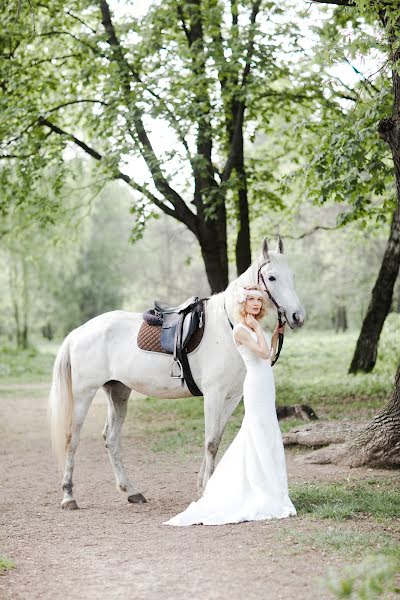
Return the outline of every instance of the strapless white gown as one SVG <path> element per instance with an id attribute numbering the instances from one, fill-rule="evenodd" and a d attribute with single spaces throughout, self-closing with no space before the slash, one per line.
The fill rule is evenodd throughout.
<path id="1" fill-rule="evenodd" d="M 240 430 L 221 459 L 207 484 L 202 497 L 197 501 L 190 504 L 187 509 L 164 523 L 165 525 L 184 526 L 196 524 L 215 525 L 276 518 L 283 518 L 296 515 L 296 510 L 289 497 L 284 449 L 279 424 L 276 416 L 274 379 L 270 361 L 261 358 L 241 343 L 237 347 L 245 363 L 247 371 L 243 387 L 245 414 Z M 257 340 L 256 333 L 244 325 L 238 324 L 233 328 L 244 327 Z"/>

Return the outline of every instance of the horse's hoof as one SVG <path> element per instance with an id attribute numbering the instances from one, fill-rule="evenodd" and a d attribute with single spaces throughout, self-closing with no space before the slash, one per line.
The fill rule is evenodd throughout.
<path id="1" fill-rule="evenodd" d="M 138 494 L 134 494 L 129 496 L 128 498 L 128 502 L 131 503 L 147 503 L 147 501 L 143 494 L 139 493 Z"/>
<path id="2" fill-rule="evenodd" d="M 69 510 L 78 510 L 79 508 L 75 500 L 69 500 L 65 501 L 62 501 L 61 506 L 62 509 Z"/>

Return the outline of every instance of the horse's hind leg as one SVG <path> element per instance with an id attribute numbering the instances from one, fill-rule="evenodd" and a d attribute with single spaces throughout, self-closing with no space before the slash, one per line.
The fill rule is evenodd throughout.
<path id="1" fill-rule="evenodd" d="M 72 479 L 74 466 L 74 458 L 79 442 L 81 429 L 90 406 L 97 389 L 92 389 L 83 391 L 73 390 L 74 398 L 74 410 L 73 414 L 70 434 L 67 441 L 65 467 L 64 475 L 62 484 L 63 492 L 63 499 L 61 505 L 62 508 L 70 510 L 79 509 L 72 493 L 73 485 Z"/>
<path id="2" fill-rule="evenodd" d="M 108 397 L 108 416 L 106 425 L 103 431 L 103 436 L 106 435 L 106 446 L 108 451 L 111 464 L 115 475 L 117 491 L 127 494 L 129 503 L 141 503 L 146 502 L 145 498 L 127 476 L 122 462 L 120 440 L 122 427 L 127 413 L 128 398 L 132 390 L 118 381 L 109 381 L 103 387 Z"/>

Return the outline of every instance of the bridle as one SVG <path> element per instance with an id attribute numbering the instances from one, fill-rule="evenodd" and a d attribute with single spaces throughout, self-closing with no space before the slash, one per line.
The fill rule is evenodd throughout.
<path id="1" fill-rule="evenodd" d="M 267 294 L 272 303 L 274 304 L 277 310 L 279 327 L 282 327 L 284 323 L 288 323 L 291 328 L 292 328 L 288 319 L 287 318 L 285 308 L 279 305 L 278 304 L 268 289 L 264 277 L 262 273 L 262 268 L 270 261 L 265 261 L 258 267 L 257 278 L 257 284 L 260 284 L 260 279 L 264 287 L 264 290 Z M 279 333 L 278 342 L 278 347 L 274 359 L 271 364 L 272 367 L 276 363 L 278 359 L 283 345 L 284 335 L 283 333 Z"/>
<path id="2" fill-rule="evenodd" d="M 274 304 L 277 310 L 278 317 L 279 327 L 282 327 L 284 323 L 288 323 L 292 330 L 293 328 L 287 318 L 285 308 L 279 305 L 269 291 L 262 273 L 262 269 L 269 261 L 266 260 L 259 266 L 257 274 L 257 284 L 259 285 L 261 279 L 264 289 L 272 303 Z M 283 345 L 284 335 L 283 333 L 279 333 L 278 342 L 278 347 L 274 359 L 271 364 L 272 367 L 276 363 L 278 359 Z M 230 319 L 226 308 L 225 299 L 224 300 L 224 310 L 231 328 L 232 330 L 234 326 Z"/>

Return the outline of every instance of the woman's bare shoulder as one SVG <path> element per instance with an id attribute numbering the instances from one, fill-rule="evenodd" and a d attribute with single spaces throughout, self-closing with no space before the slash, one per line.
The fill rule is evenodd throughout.
<path id="1" fill-rule="evenodd" d="M 234 330 L 233 328 L 233 333 L 236 340 L 245 340 L 249 338 L 251 338 L 250 331 L 248 328 L 243 325 L 239 323 L 239 324 L 235 325 Z"/>

